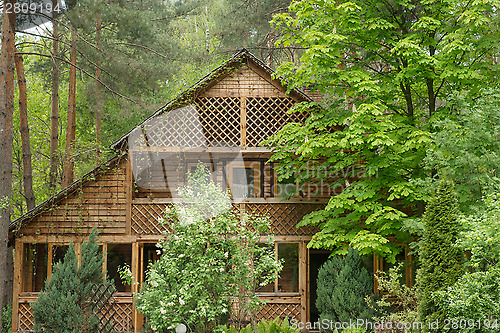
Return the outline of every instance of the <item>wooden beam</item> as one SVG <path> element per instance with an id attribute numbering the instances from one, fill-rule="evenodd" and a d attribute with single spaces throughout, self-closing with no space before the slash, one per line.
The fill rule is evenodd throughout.
<path id="1" fill-rule="evenodd" d="M 308 263 L 307 256 L 307 247 L 305 242 L 300 242 L 299 245 L 299 290 L 301 294 L 301 304 L 300 308 L 301 310 L 301 319 L 300 319 L 303 323 L 307 322 L 308 313 L 307 298 L 307 267 Z"/>
<path id="2" fill-rule="evenodd" d="M 283 198 L 277 198 L 267 197 L 265 198 L 244 198 L 238 199 L 238 203 L 244 203 L 281 204 L 314 204 L 323 205 L 328 204 L 329 198 L 291 198 L 287 200 L 283 200 Z M 133 198 L 133 204 L 165 204 L 179 202 L 179 198 Z"/>
<path id="3" fill-rule="evenodd" d="M 53 245 L 54 244 L 50 243 L 48 245 L 48 251 L 47 270 L 47 280 L 51 280 L 50 279 L 52 273 L 53 263 Z"/>
<path id="4" fill-rule="evenodd" d="M 139 291 L 139 287 L 138 283 L 139 279 L 139 262 L 140 250 L 139 243 L 135 242 L 136 243 L 132 243 L 132 258 L 131 267 L 133 279 L 132 290 L 134 294 Z M 134 332 L 139 332 L 142 324 L 139 320 L 139 314 L 135 306 L 135 302 L 133 302 L 133 318 Z"/>
<path id="5" fill-rule="evenodd" d="M 247 122 L 246 115 L 247 117 L 246 102 L 246 97 L 240 97 L 240 122 L 241 142 L 241 147 L 245 147 L 247 146 L 246 141 L 246 130 Z"/>
<path id="6" fill-rule="evenodd" d="M 14 273 L 13 294 L 12 317 L 12 332 L 17 332 L 19 327 L 19 295 L 21 291 L 22 275 L 22 268 L 23 256 L 24 244 L 16 240 L 15 244 Z"/>
<path id="7" fill-rule="evenodd" d="M 182 147 L 162 147 L 150 146 L 152 147 L 134 148 L 130 149 L 130 153 L 141 152 L 145 152 L 184 153 L 211 153 L 224 154 L 226 153 L 232 155 L 236 153 L 253 153 L 268 154 L 272 154 L 271 149 L 264 147 L 190 147 L 186 148 Z"/>
<path id="8" fill-rule="evenodd" d="M 129 152 L 126 167 L 126 171 L 125 192 L 126 196 L 125 219 L 125 233 L 129 236 L 131 233 L 131 219 L 132 197 L 132 193 L 133 185 L 132 183 L 133 179 L 132 175 L 131 156 Z"/>

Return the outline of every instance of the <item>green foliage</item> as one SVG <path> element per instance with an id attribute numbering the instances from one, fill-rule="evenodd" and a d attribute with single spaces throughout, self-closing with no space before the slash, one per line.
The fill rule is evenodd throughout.
<path id="1" fill-rule="evenodd" d="M 259 284 L 266 285 L 275 279 L 282 267 L 281 263 L 275 259 L 272 247 L 258 245 L 260 233 L 268 231 L 269 219 L 245 214 L 233 214 L 229 195 L 209 180 L 210 174 L 206 168 L 199 166 L 195 173 L 189 176 L 187 186 L 177 189 L 182 200 L 166 213 L 166 219 L 173 229 L 168 238 L 157 245 L 161 254 L 160 259 L 149 267 L 146 280 L 141 291 L 137 296 L 137 309 L 147 317 L 153 330 L 172 329 L 182 322 L 195 332 L 213 332 L 219 324 L 223 324 L 228 320 L 234 300 L 239 303 L 238 312 L 232 315 L 240 320 L 253 315 L 255 310 L 262 305 L 262 301 L 254 293 Z"/>
<path id="2" fill-rule="evenodd" d="M 473 271 L 484 270 L 488 268 L 497 266 L 500 261 L 500 235 L 497 230 L 500 230 L 500 194 L 492 194 L 487 196 L 483 199 L 484 211 L 464 217 L 462 220 L 464 231 L 461 232 L 459 240 L 457 242 L 459 248 L 470 253 L 467 263 Z"/>
<path id="3" fill-rule="evenodd" d="M 92 332 L 97 332 L 98 319 L 91 311 L 89 300 L 92 294 L 92 285 L 104 283 L 102 269 L 103 257 L 97 242 L 97 234 L 94 230 L 89 238 L 88 242 L 83 242 L 81 250 L 81 262 L 79 267 L 74 245 L 71 244 L 62 262 L 57 263 L 54 267 L 50 280 L 46 281 L 44 290 L 40 293 L 36 302 L 32 305 L 35 324 L 34 328 L 36 332 L 59 332 L 63 333 Z"/>
<path id="4" fill-rule="evenodd" d="M 464 228 L 457 242 L 459 248 L 471 254 L 467 261 L 468 271 L 454 284 L 433 294 L 434 300 L 440 309 L 447 318 L 456 318 L 460 320 L 465 320 L 469 323 L 466 328 L 461 328 L 460 332 L 500 332 L 497 320 L 500 316 L 500 270 L 498 265 L 500 258 L 500 236 L 498 232 L 500 228 L 500 194 L 491 194 L 483 199 L 484 211 L 464 217 L 462 221 Z M 473 325 L 469 324 L 472 319 Z"/>
<path id="5" fill-rule="evenodd" d="M 438 170 L 454 180 L 461 211 L 466 212 L 473 212 L 475 208 L 482 207 L 482 198 L 484 194 L 497 193 L 500 189 L 500 143 L 498 139 L 500 135 L 500 95 L 497 90 L 489 89 L 483 89 L 478 100 L 470 100 L 466 93 L 460 94 L 454 99 L 450 99 L 447 107 L 450 111 L 450 115 L 445 118 L 435 122 L 432 135 L 435 146 L 428 150 L 425 162 L 428 170 Z M 430 188 L 436 187 L 429 184 L 421 184 Z M 437 185 L 438 179 L 434 181 Z"/>
<path id="6" fill-rule="evenodd" d="M 420 321 L 424 323 L 424 328 L 426 322 L 440 321 L 440 327 L 442 327 L 445 314 L 439 310 L 435 302 L 432 297 L 433 293 L 453 285 L 463 273 L 462 265 L 464 256 L 462 250 L 455 246 L 461 227 L 458 218 L 457 200 L 454 192 L 453 183 L 449 180 L 445 178 L 440 183 L 434 197 L 432 198 L 427 206 L 424 218 L 425 230 L 421 248 L 421 267 L 418 273 L 419 297 L 419 315 Z"/>
<path id="7" fill-rule="evenodd" d="M 376 300 L 377 309 L 384 309 L 387 313 L 373 317 L 373 322 L 385 323 L 384 328 L 376 332 L 402 332 L 406 333 L 419 332 L 418 326 L 414 326 L 418 321 L 417 300 L 418 302 L 417 286 L 409 287 L 401 283 L 402 273 L 402 264 L 390 268 L 388 272 L 383 272 L 376 276 L 378 283 L 378 289 L 381 295 L 380 299 Z M 366 299 L 368 306 L 372 305 L 373 301 L 370 297 Z M 405 327 L 405 324 L 412 329 L 398 329 L 398 327 Z M 374 312 L 377 311 L 373 307 Z"/>
<path id="8" fill-rule="evenodd" d="M 7 303 L 2 310 L 2 332 L 9 333 L 11 332 L 12 326 L 12 303 Z"/>
<path id="9" fill-rule="evenodd" d="M 254 332 L 261 333 L 297 333 L 301 330 L 292 328 L 288 321 L 285 319 L 280 322 L 280 318 L 275 318 L 274 320 L 270 321 L 263 320 L 256 324 L 256 330 L 252 327 L 251 323 L 239 331 L 233 327 L 225 328 L 227 327 L 220 327 L 222 333 L 256 333 Z"/>
<path id="10" fill-rule="evenodd" d="M 316 306 L 320 312 L 320 321 L 325 320 L 330 320 L 333 322 L 349 322 L 349 320 L 355 321 L 358 319 L 370 319 L 373 313 L 369 307 L 365 304 L 365 298 L 369 295 L 373 294 L 373 280 L 366 268 L 362 266 L 361 258 L 357 250 L 350 248 L 345 258 L 339 255 L 335 256 L 323 264 L 318 273 L 317 284 L 317 295 Z"/>
<path id="11" fill-rule="evenodd" d="M 437 120 L 446 118 L 449 112 L 442 103 L 457 91 L 467 91 L 475 98 L 482 87 L 496 84 L 498 66 L 492 61 L 499 38 L 498 18 L 495 1 L 465 2 L 456 0 L 411 2 L 400 0 L 387 2 L 358 0 L 346 2 L 314 0 L 301 0 L 292 2 L 289 13 L 276 15 L 272 24 L 285 35 L 280 41 L 283 46 L 295 45 L 306 48 L 298 64 L 288 63 L 280 66 L 279 73 L 288 79 L 289 88 L 309 86 L 335 97 L 336 102 L 319 109 L 314 103 L 298 106 L 297 112 L 309 109 L 312 113 L 305 125 L 289 124 L 266 143 L 276 146 L 273 160 L 279 162 L 277 169 L 280 180 L 295 173 L 300 184 L 310 183 L 319 184 L 338 179 L 331 187 L 331 198 L 325 210 L 309 214 L 301 223 L 319 226 L 320 230 L 309 245 L 316 248 L 328 248 L 344 255 L 348 245 L 356 248 L 363 254 L 375 252 L 386 257 L 392 262 L 399 250 L 387 237 L 394 235 L 399 242 L 409 241 L 409 233 L 402 228 L 413 227 L 428 198 L 426 191 L 414 181 L 428 178 L 421 162 L 432 143 L 431 126 Z"/>
<path id="12" fill-rule="evenodd" d="M 500 317 L 500 269 L 497 267 L 490 267 L 484 271 L 468 272 L 459 278 L 457 282 L 448 288 L 437 291 L 433 296 L 434 301 L 437 305 L 440 311 L 447 318 L 452 318 L 458 321 L 458 325 L 462 324 L 462 327 L 458 326 L 460 332 L 500 332 L 500 327 L 498 321 Z M 468 325 L 463 325 L 464 320 Z"/>

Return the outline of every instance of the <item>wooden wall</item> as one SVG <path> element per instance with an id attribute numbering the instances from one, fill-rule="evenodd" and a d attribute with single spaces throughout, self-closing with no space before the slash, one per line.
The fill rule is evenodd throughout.
<path id="1" fill-rule="evenodd" d="M 108 169 L 95 176 L 95 180 L 90 180 L 81 184 L 71 193 L 55 204 L 46 207 L 18 231 L 18 235 L 53 235 L 88 234 L 94 227 L 98 228 L 101 234 L 124 234 L 126 227 L 126 183 L 126 161 L 124 158 L 111 164 Z"/>

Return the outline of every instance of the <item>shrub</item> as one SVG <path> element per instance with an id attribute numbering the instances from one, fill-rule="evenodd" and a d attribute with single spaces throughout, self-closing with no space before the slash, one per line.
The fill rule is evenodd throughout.
<path id="1" fill-rule="evenodd" d="M 224 327 L 220 330 L 224 333 L 258 333 L 297 333 L 301 330 L 292 328 L 287 320 L 283 320 L 280 324 L 279 319 L 280 318 L 276 318 L 271 321 L 267 321 L 263 320 L 259 322 L 256 326 L 256 330 L 255 331 L 251 324 L 248 325 L 244 328 L 238 331 L 236 328 L 232 327 L 228 328 Z"/>
<path id="2" fill-rule="evenodd" d="M 274 258 L 274 252 L 271 246 L 259 246 L 260 234 L 268 231 L 269 219 L 245 214 L 233 214 L 229 195 L 209 180 L 209 171 L 200 166 L 193 175 L 189 175 L 187 185 L 178 190 L 182 201 L 166 213 L 168 221 L 176 221 L 171 224 L 173 230 L 168 237 L 157 245 L 161 254 L 160 259 L 149 267 L 146 280 L 141 291 L 137 296 L 137 309 L 146 316 L 152 329 L 156 331 L 171 330 L 181 323 L 185 324 L 194 332 L 212 332 L 220 325 L 228 321 L 230 314 L 239 322 L 252 315 L 261 304 L 260 299 L 254 294 L 259 283 L 265 285 L 274 280 L 281 269 L 281 263 Z"/>
<path id="3" fill-rule="evenodd" d="M 98 320 L 91 311 L 89 301 L 92 294 L 92 285 L 103 283 L 102 263 L 103 259 L 97 243 L 97 235 L 95 231 L 90 236 L 89 241 L 82 245 L 81 254 L 81 263 L 79 268 L 77 258 L 73 244 L 71 244 L 63 260 L 55 265 L 50 280 L 46 281 L 44 289 L 39 295 L 37 301 L 31 304 L 35 323 L 34 328 L 36 332 L 58 332 L 63 333 L 98 332 Z"/>
<path id="4" fill-rule="evenodd" d="M 372 317 L 372 310 L 366 305 L 365 298 L 367 296 L 373 294 L 373 280 L 366 268 L 363 267 L 361 258 L 357 250 L 350 248 L 345 258 L 341 256 L 335 256 L 323 264 L 318 273 L 317 284 L 317 296 L 316 305 L 320 313 L 320 321 L 325 320 L 329 320 L 335 322 L 348 322 L 351 320 L 363 319 L 367 320 Z"/>
<path id="5" fill-rule="evenodd" d="M 455 246 L 460 230 L 460 225 L 458 219 L 458 213 L 457 202 L 453 188 L 453 183 L 447 179 L 443 179 L 440 183 L 436 192 L 428 204 L 424 216 L 424 234 L 421 246 L 421 267 L 418 275 L 419 295 L 419 320 L 424 324 L 424 328 L 429 326 L 425 323 L 439 321 L 441 329 L 444 322 L 445 316 L 438 308 L 432 297 L 432 293 L 448 287 L 454 284 L 463 272 L 462 266 L 463 260 L 463 255 L 462 250 Z"/>
<path id="6" fill-rule="evenodd" d="M 384 328 L 376 329 L 375 332 L 403 333 L 412 332 L 419 332 L 418 326 L 414 324 L 418 322 L 417 299 L 417 286 L 409 287 L 401 283 L 402 271 L 402 263 L 394 267 L 391 267 L 388 272 L 383 272 L 376 277 L 378 284 L 378 290 L 382 296 L 376 301 L 377 309 L 386 309 L 387 314 L 373 317 L 373 322 L 384 323 Z M 372 303 L 372 298 L 367 298 L 367 303 L 370 307 Z"/>
<path id="7" fill-rule="evenodd" d="M 458 318 L 458 325 L 462 324 L 460 332 L 480 332 L 487 331 L 500 332 L 498 320 L 500 316 L 500 268 L 498 264 L 500 260 L 500 212 L 500 195 L 489 195 L 483 199 L 485 211 L 465 217 L 462 221 L 465 227 L 457 243 L 459 248 L 470 253 L 470 257 L 466 263 L 469 271 L 459 278 L 455 284 L 434 294 L 434 299 L 440 309 L 447 318 Z"/>
<path id="8" fill-rule="evenodd" d="M 6 332 L 7 333 L 11 332 L 12 324 L 12 303 L 9 302 L 2 310 L 2 332 Z"/>

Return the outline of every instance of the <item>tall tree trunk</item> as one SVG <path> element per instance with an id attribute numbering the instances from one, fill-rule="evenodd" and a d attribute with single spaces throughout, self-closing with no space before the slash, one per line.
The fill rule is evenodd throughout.
<path id="1" fill-rule="evenodd" d="M 4 10 L 2 16 L 1 50 L 0 59 L 0 310 L 4 305 L 4 299 L 8 294 L 6 290 L 8 275 L 7 268 L 8 252 L 8 236 L 10 220 L 12 185 L 13 151 L 13 123 L 14 101 L 14 64 L 15 30 L 15 16 L 14 12 L 8 13 Z M 15 0 L 3 0 L 4 9 L 8 3 L 14 8 Z M 0 313 L 0 323 L 1 321 L 1 311 Z"/>
<path id="2" fill-rule="evenodd" d="M 24 194 L 26 201 L 28 211 L 32 210 L 35 206 L 35 197 L 33 192 L 32 179 L 33 181 L 32 172 L 31 151 L 30 144 L 28 118 L 27 93 L 26 82 L 22 55 L 15 54 L 14 58 L 17 76 L 19 91 L 19 108 L 20 130 L 22 145 L 23 180 L 24 190 Z M 16 47 L 13 52 L 17 53 Z"/>
<path id="3" fill-rule="evenodd" d="M 74 162 L 73 158 L 75 137 L 76 117 L 76 33 L 72 29 L 71 36 L 69 80 L 69 81 L 67 126 L 65 149 L 65 160 L 63 170 L 63 177 L 62 186 L 63 188 L 68 186 L 73 182 L 74 172 Z"/>
<path id="4" fill-rule="evenodd" d="M 96 107 L 95 111 L 96 123 L 96 161 L 98 165 L 100 163 L 100 159 L 101 131 L 102 108 L 101 85 L 100 81 L 101 77 L 100 61 L 97 61 L 96 77 L 97 79 L 96 84 Z M 96 44 L 98 49 L 101 49 L 101 17 L 99 13 L 97 13 L 96 18 Z"/>
<path id="5" fill-rule="evenodd" d="M 52 20 L 53 29 L 52 52 L 53 59 L 52 74 L 51 101 L 51 117 L 50 122 L 51 126 L 50 133 L 50 156 L 49 179 L 49 189 L 52 193 L 56 190 L 58 157 L 57 153 L 59 136 L 58 134 L 59 128 L 59 66 L 58 61 L 56 58 L 59 53 L 59 26 L 57 20 Z M 58 0 L 52 0 L 53 8 L 58 4 Z"/>

